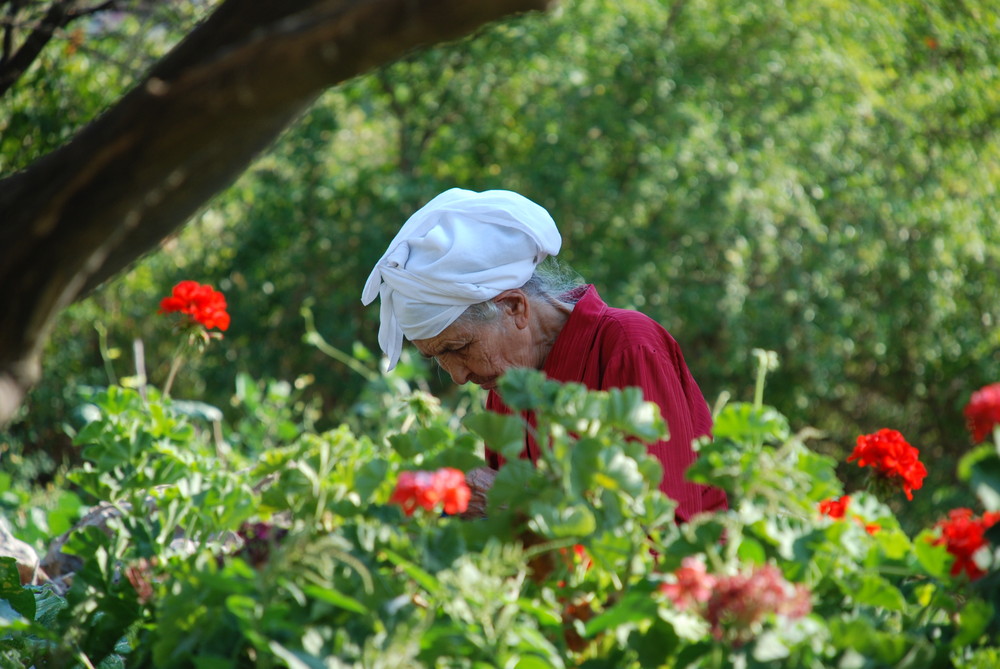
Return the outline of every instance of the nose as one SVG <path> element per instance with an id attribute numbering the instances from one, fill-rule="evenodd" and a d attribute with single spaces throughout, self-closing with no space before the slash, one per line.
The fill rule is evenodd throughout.
<path id="1" fill-rule="evenodd" d="M 463 363 L 453 360 L 445 361 L 439 360 L 439 364 L 451 377 L 454 383 L 458 385 L 463 385 L 468 382 L 471 374 L 469 369 Z"/>

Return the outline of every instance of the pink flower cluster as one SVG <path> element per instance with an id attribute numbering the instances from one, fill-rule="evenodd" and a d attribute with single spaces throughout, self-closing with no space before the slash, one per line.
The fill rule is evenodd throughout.
<path id="1" fill-rule="evenodd" d="M 443 468 L 436 471 L 407 471 L 400 474 L 394 491 L 389 501 L 399 504 L 407 516 L 411 516 L 418 506 L 430 511 L 441 504 L 444 512 L 450 514 L 462 513 L 467 509 L 471 494 L 464 475 L 460 470 L 453 468 Z"/>
<path id="2" fill-rule="evenodd" d="M 710 624 L 713 636 L 721 640 L 727 631 L 731 639 L 737 642 L 745 641 L 759 623 L 770 613 L 792 618 L 806 616 L 811 610 L 811 598 L 808 589 L 802 584 L 794 585 L 786 581 L 778 568 L 772 565 L 765 565 L 733 575 L 715 575 L 708 573 L 704 564 L 700 559 L 689 557 L 682 560 L 682 566 L 674 572 L 675 582 L 662 584 L 661 591 L 681 610 L 693 609 Z"/>

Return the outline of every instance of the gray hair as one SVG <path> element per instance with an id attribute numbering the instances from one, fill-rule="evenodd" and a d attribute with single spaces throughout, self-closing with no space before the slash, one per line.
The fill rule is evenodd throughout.
<path id="1" fill-rule="evenodd" d="M 574 305 L 581 296 L 581 292 L 573 290 L 585 284 L 582 277 L 566 264 L 558 261 L 550 255 L 538 265 L 529 280 L 520 288 L 530 299 Z M 500 310 L 493 299 L 470 306 L 456 321 L 466 323 L 485 323 L 495 320 L 500 314 Z"/>

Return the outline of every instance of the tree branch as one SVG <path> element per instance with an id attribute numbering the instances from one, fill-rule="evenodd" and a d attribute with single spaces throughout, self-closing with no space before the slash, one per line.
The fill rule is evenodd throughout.
<path id="1" fill-rule="evenodd" d="M 41 21 L 29 35 L 13 55 L 5 59 L 0 67 L 0 98 L 4 95 L 27 70 L 52 38 L 56 31 L 68 24 L 73 17 L 68 10 L 71 3 L 57 0 L 50 7 Z M 8 38 L 13 25 L 8 25 L 8 31 L 5 35 L 4 53 L 7 54 Z"/>
<path id="2" fill-rule="evenodd" d="M 16 15 L 19 8 L 19 0 L 9 0 L 10 4 L 8 15 L 9 19 L 4 26 L 4 31 L 2 43 L 2 52 L 0 52 L 0 68 L 9 61 L 13 50 L 13 37 Z M 0 3 L 1 6 L 5 3 Z"/>
<path id="3" fill-rule="evenodd" d="M 82 293 L 126 267 L 188 219 L 208 198 L 227 186 L 325 88 L 390 61 L 417 46 L 459 37 L 489 21 L 517 12 L 544 8 L 549 0 L 293 0 L 281 3 L 260 3 L 255 0 L 227 0 L 154 68 L 148 78 L 68 143 L 21 172 L 0 181 L 0 291 L 7 303 L 0 311 L 0 424 L 7 422 L 20 403 L 23 392 L 39 377 L 39 352 L 56 314 Z"/>

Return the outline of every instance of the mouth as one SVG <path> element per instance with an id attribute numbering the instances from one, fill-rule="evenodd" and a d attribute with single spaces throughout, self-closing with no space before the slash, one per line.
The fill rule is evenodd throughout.
<path id="1" fill-rule="evenodd" d="M 479 384 L 481 388 L 488 390 L 494 390 L 496 386 L 497 379 L 495 378 L 485 381 Z"/>

